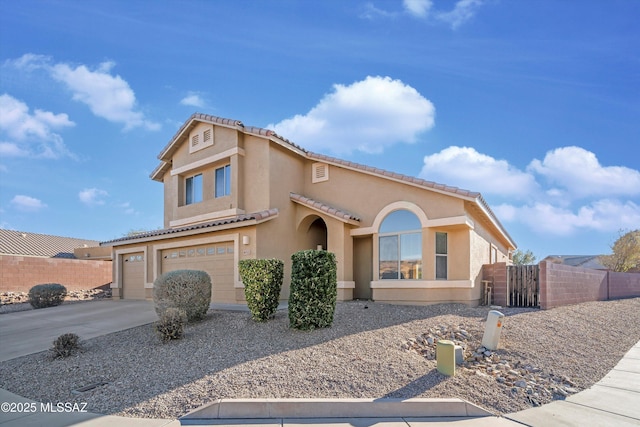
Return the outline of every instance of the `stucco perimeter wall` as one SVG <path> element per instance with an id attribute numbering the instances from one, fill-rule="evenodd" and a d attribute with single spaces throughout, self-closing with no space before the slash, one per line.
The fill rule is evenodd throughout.
<path id="1" fill-rule="evenodd" d="M 3 255 L 0 258 L 0 292 L 28 292 L 33 285 L 48 283 L 58 283 L 64 285 L 69 290 L 85 290 L 99 287 L 111 283 L 112 279 L 112 261 L 30 257 Z"/>

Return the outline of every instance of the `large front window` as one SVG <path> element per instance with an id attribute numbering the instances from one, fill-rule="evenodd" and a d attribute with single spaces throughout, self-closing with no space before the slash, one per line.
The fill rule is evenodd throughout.
<path id="1" fill-rule="evenodd" d="M 379 240 L 379 279 L 422 279 L 422 234 L 420 221 L 412 212 L 400 210 L 390 213 L 381 224 Z"/>
<path id="2" fill-rule="evenodd" d="M 231 169 L 229 164 L 225 166 L 215 170 L 215 198 L 231 195 Z"/>
<path id="3" fill-rule="evenodd" d="M 185 202 L 186 205 L 197 203 L 202 201 L 202 173 L 197 175 L 193 176 L 186 179 Z"/>

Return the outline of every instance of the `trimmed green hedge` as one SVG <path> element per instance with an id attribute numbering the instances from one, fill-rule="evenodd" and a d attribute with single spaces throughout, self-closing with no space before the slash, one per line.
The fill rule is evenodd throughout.
<path id="1" fill-rule="evenodd" d="M 282 286 L 284 265 L 283 261 L 276 259 L 249 259 L 239 261 L 239 273 L 244 286 L 245 297 L 253 318 L 255 321 L 262 322 L 274 317 L 279 303 L 279 298 Z"/>
<path id="2" fill-rule="evenodd" d="M 157 314 L 161 317 L 164 312 L 169 308 L 176 308 L 184 311 L 188 322 L 202 320 L 205 316 L 209 308 L 211 300 L 212 285 L 210 276 L 206 272 L 197 270 L 175 270 L 161 275 L 155 280 L 153 290 L 153 298 Z"/>
<path id="3" fill-rule="evenodd" d="M 48 284 L 41 284 L 33 286 L 28 293 L 29 301 L 33 308 L 37 309 L 56 306 L 62 304 L 67 294 L 67 289 L 63 285 L 55 283 L 50 283 Z"/>
<path id="4" fill-rule="evenodd" d="M 305 330 L 332 326 L 337 296 L 337 272 L 335 254 L 321 250 L 305 250 L 292 254 L 292 269 L 291 286 L 288 306 L 290 327 L 297 329 Z"/>

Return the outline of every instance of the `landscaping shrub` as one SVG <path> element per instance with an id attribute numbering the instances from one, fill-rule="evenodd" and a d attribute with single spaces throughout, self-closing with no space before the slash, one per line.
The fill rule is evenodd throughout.
<path id="1" fill-rule="evenodd" d="M 166 309 L 160 316 L 159 321 L 155 323 L 155 330 L 162 341 L 166 343 L 171 340 L 181 339 L 184 332 L 184 326 L 187 321 L 186 313 L 180 309 L 171 307 Z"/>
<path id="2" fill-rule="evenodd" d="M 74 333 L 66 333 L 56 338 L 53 342 L 53 348 L 50 350 L 53 352 L 54 358 L 64 358 L 70 356 L 73 352 L 79 348 L 80 339 L 78 335 Z"/>
<path id="3" fill-rule="evenodd" d="M 30 304 L 36 309 L 56 306 L 61 304 L 64 300 L 67 294 L 67 290 L 62 284 L 50 283 L 48 284 L 41 284 L 33 286 L 29 291 L 28 295 Z"/>
<path id="4" fill-rule="evenodd" d="M 304 330 L 332 326 L 337 296 L 337 283 L 335 254 L 326 251 L 306 250 L 292 254 L 292 269 L 291 286 L 288 306 L 290 327 Z"/>
<path id="5" fill-rule="evenodd" d="M 239 261 L 239 271 L 241 279 L 244 285 L 245 297 L 253 319 L 256 321 L 263 322 L 273 317 L 277 309 L 279 302 L 279 298 L 282 286 L 284 265 L 283 261 L 276 259 L 249 259 Z"/>
<path id="6" fill-rule="evenodd" d="M 206 272 L 197 270 L 175 270 L 161 275 L 155 280 L 153 290 L 153 297 L 157 314 L 160 316 L 169 308 L 177 308 L 183 310 L 186 315 L 188 322 L 198 321 L 203 319 L 208 311 L 211 299 L 212 284 L 210 277 Z"/>

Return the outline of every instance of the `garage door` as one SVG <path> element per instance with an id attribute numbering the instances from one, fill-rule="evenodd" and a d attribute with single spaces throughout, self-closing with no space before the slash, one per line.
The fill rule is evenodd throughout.
<path id="1" fill-rule="evenodd" d="M 122 279 L 122 284 L 123 298 L 128 299 L 145 299 L 144 276 L 144 268 L 145 266 L 144 253 L 138 253 L 123 255 L 121 265 L 123 266 Z"/>
<path id="2" fill-rule="evenodd" d="M 166 250 L 162 254 L 162 271 L 163 273 L 180 269 L 189 269 L 206 271 L 210 275 L 212 282 L 212 302 L 219 303 L 236 303 L 234 284 L 234 243 L 231 241 L 207 245 L 191 246 Z"/>

